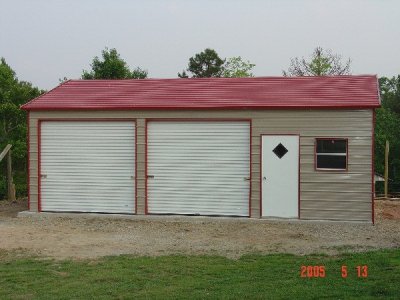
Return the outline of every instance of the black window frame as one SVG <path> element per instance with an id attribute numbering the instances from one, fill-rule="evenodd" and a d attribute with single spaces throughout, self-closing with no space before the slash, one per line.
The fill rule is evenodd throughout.
<path id="1" fill-rule="evenodd" d="M 326 137 L 318 137 L 320 138 L 315 138 L 314 157 L 314 167 L 315 171 L 319 171 L 338 172 L 347 172 L 348 170 L 348 142 L 348 138 Z M 321 141 L 345 141 L 345 153 L 331 153 L 332 156 L 345 156 L 345 164 L 346 164 L 345 168 L 334 168 L 336 167 L 328 168 L 323 167 L 325 168 L 318 167 L 318 156 L 321 155 L 328 156 L 331 154 L 329 153 L 318 153 L 318 142 Z"/>

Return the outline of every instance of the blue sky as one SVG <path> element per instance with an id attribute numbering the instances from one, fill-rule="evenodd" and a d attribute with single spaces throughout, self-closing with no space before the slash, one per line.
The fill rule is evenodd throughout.
<path id="1" fill-rule="evenodd" d="M 188 58 L 208 47 L 215 49 L 223 57 L 241 56 L 255 64 L 254 74 L 258 76 L 279 76 L 288 66 L 292 56 L 308 56 L 316 46 L 321 46 L 352 60 L 352 74 L 377 74 L 381 76 L 392 76 L 400 73 L 400 1 L 378 0 L 327 1 L 323 0 L 274 1 L 238 0 L 213 0 L 125 1 L 121 0 L 109 1 L 96 0 L 43 1 L 8 1 L 0 0 L 0 54 L 16 71 L 19 79 L 30 81 L 41 88 L 48 89 L 57 85 L 59 77 L 79 78 L 83 69 L 88 69 L 93 57 L 100 54 L 103 47 L 116 48 L 131 67 L 139 66 L 149 71 L 149 78 L 173 78 L 187 66 Z"/>

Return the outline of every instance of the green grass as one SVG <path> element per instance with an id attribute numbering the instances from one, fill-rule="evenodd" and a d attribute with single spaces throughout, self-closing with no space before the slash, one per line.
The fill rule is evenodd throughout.
<path id="1" fill-rule="evenodd" d="M 4 255 L 0 262 L 0 299 L 79 299 L 83 298 L 102 299 L 152 298 L 163 299 L 189 298 L 258 299 L 264 298 L 275 299 L 319 299 L 323 298 L 350 299 L 362 297 L 366 299 L 385 298 L 400 299 L 400 250 L 389 250 L 352 254 L 344 254 L 333 257 L 321 255 L 303 256 L 281 255 L 255 255 L 245 256 L 238 260 L 231 260 L 221 257 L 199 256 L 165 256 L 157 258 L 124 256 L 106 258 L 98 260 L 76 261 L 65 261 L 43 260 L 31 258 L 8 258 Z M 326 278 L 300 278 L 300 269 L 302 265 L 324 265 L 326 269 Z M 368 265 L 368 278 L 357 278 L 356 265 Z M 348 278 L 341 278 L 341 265 L 348 265 Z"/>

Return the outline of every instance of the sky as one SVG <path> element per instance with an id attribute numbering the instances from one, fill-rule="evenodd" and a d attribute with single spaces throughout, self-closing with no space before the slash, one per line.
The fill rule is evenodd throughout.
<path id="1" fill-rule="evenodd" d="M 288 69 L 291 57 L 309 57 L 315 47 L 320 46 L 352 60 L 352 74 L 377 74 L 381 76 L 392 76 L 400 74 L 400 1 L 396 0 L 274 0 L 167 0 L 147 0 L 137 1 L 119 0 L 109 1 L 101 0 L 37 1 L 0 0 L 0 54 L 16 72 L 19 79 L 31 82 L 42 89 L 49 89 L 59 84 L 59 78 L 78 79 L 84 69 L 89 69 L 93 56 L 99 56 L 105 47 L 116 49 L 131 68 L 138 66 L 147 70 L 150 78 L 176 78 L 178 73 L 187 67 L 189 57 L 207 48 L 214 48 L 222 58 L 238 56 L 257 65 L 252 72 L 257 76 L 282 76 L 282 70 Z"/>

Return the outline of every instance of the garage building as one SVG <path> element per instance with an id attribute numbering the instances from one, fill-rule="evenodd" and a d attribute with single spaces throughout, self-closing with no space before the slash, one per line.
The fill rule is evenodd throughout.
<path id="1" fill-rule="evenodd" d="M 86 212 L 132 214 L 169 214 L 242 217 L 356 221 L 373 222 L 373 161 L 375 108 L 380 106 L 377 77 L 369 75 L 357 76 L 303 77 L 214 78 L 116 80 L 70 80 L 22 106 L 28 112 L 29 176 L 29 210 L 33 212 Z"/>

